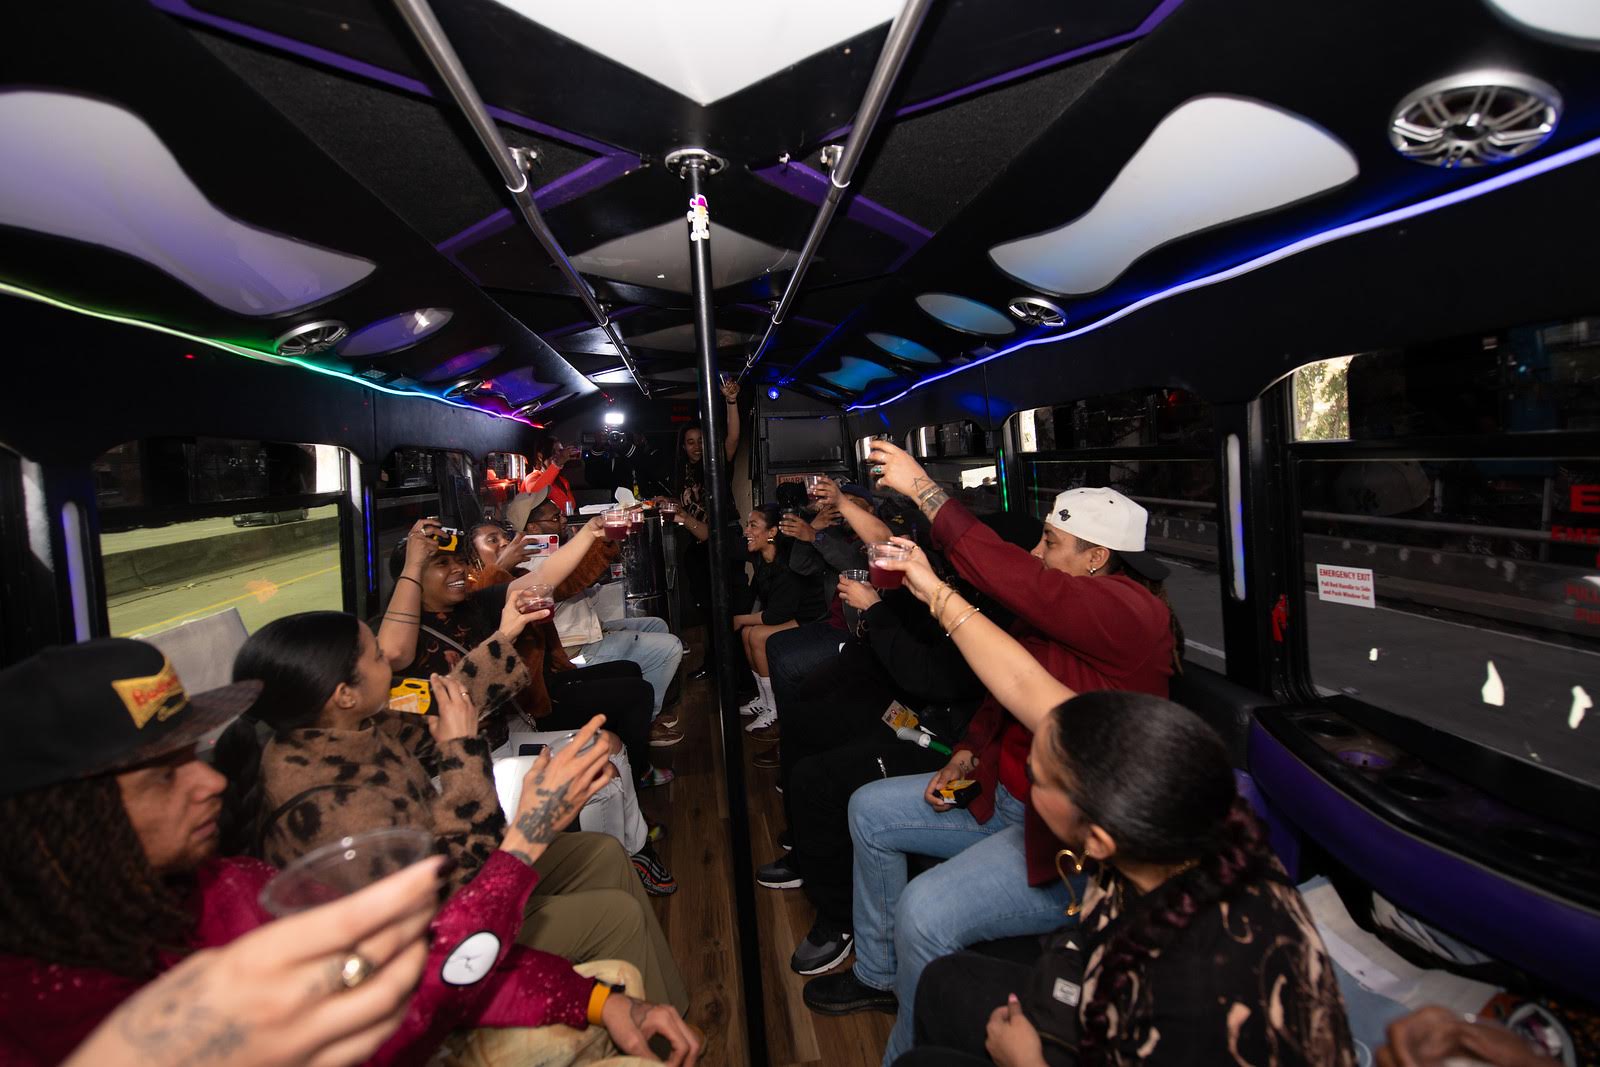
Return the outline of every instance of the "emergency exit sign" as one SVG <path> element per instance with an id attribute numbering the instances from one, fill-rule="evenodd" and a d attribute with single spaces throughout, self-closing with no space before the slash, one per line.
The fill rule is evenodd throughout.
<path id="1" fill-rule="evenodd" d="M 1370 608 L 1375 608 L 1374 573 L 1371 569 L 1351 568 L 1317 564 L 1318 600 Z"/>

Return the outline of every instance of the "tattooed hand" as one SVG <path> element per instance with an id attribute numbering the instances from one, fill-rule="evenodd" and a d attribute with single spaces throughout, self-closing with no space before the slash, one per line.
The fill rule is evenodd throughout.
<path id="1" fill-rule="evenodd" d="M 915 500 L 925 516 L 932 521 L 949 497 L 948 493 L 938 486 L 909 453 L 887 441 L 874 441 L 869 457 L 872 472 L 877 475 L 877 484 Z"/>
<path id="2" fill-rule="evenodd" d="M 519 804 L 501 847 L 523 862 L 531 866 L 557 834 L 570 824 L 587 801 L 610 780 L 604 769 L 609 765 L 610 745 L 595 742 L 605 716 L 594 716 L 554 757 L 548 748 L 538 756 L 524 778 Z"/>
<path id="3" fill-rule="evenodd" d="M 67 1060 L 65 1067 L 202 1067 L 213 1064 L 235 1067 L 339 1067 L 364 1061 L 397 1029 L 429 953 L 425 932 L 437 906 L 442 857 L 432 857 L 335 902 L 267 924 L 221 948 L 199 951 L 134 995 L 105 1020 Z M 370 977 L 348 991 L 339 980 L 341 965 L 353 948 L 374 966 Z"/>

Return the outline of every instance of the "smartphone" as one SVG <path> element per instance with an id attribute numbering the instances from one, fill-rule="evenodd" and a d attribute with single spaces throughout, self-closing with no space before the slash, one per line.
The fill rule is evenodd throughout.
<path id="1" fill-rule="evenodd" d="M 519 746 L 517 755 L 522 756 L 536 756 L 545 750 L 547 746 L 541 743 L 524 743 Z"/>
<path id="2" fill-rule="evenodd" d="M 540 558 L 550 555 L 560 546 L 560 534 L 524 534 L 525 554 L 528 558 Z"/>
<path id="3" fill-rule="evenodd" d="M 443 552 L 453 552 L 458 551 L 463 534 L 461 530 L 450 528 L 442 528 L 438 534 L 432 535 L 439 546 L 439 550 Z"/>

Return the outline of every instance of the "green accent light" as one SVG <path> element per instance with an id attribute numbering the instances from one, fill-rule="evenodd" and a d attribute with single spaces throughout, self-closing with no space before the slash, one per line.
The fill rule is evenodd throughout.
<path id="1" fill-rule="evenodd" d="M 326 367 L 295 357 L 285 356 L 218 339 L 199 336 L 160 324 L 84 307 L 0 281 L 0 293 L 31 300 L 66 311 L 122 325 L 138 327 L 207 346 L 256 361 L 291 365 L 320 374 L 340 379 L 374 391 L 395 396 L 425 399 L 490 417 L 518 422 L 536 428 L 545 428 L 543 424 L 458 402 L 439 395 L 420 390 L 395 389 L 346 372 Z"/>

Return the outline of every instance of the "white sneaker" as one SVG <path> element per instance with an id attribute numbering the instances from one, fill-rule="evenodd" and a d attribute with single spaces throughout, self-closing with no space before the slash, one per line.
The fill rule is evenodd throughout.
<path id="1" fill-rule="evenodd" d="M 740 707 L 739 714 L 743 716 L 757 716 L 767 710 L 766 706 L 763 702 L 762 698 L 759 694 Z"/>
<path id="2" fill-rule="evenodd" d="M 745 727 L 747 733 L 759 730 L 776 723 L 779 714 L 774 709 L 763 706 L 759 709 L 756 719 Z"/>

